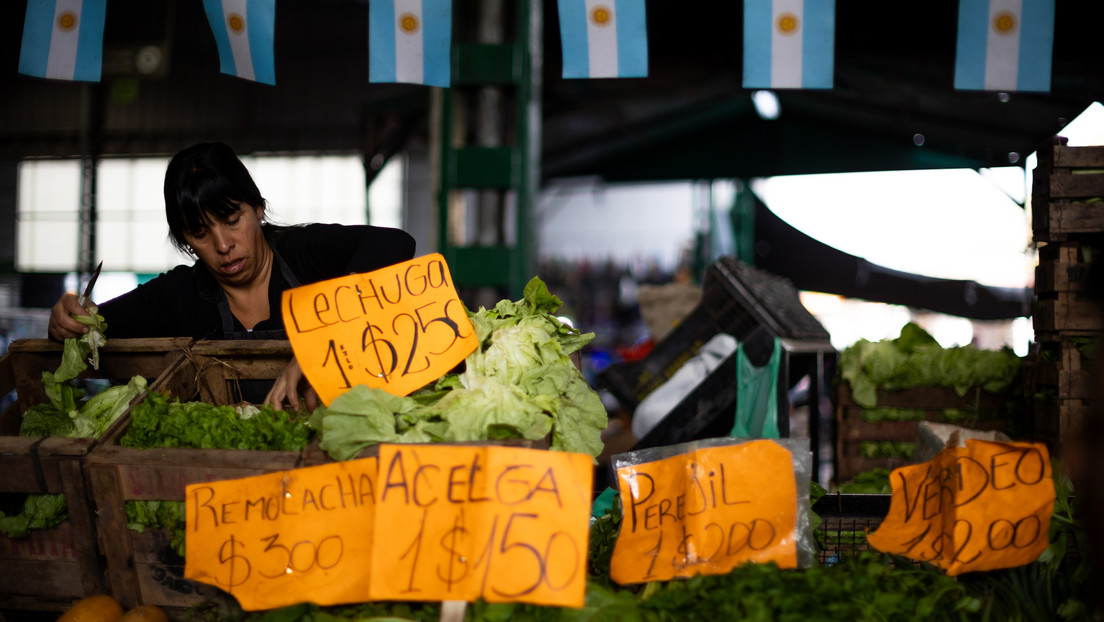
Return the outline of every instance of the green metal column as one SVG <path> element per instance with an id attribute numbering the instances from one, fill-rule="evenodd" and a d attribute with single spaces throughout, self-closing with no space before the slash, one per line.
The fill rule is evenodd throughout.
<path id="1" fill-rule="evenodd" d="M 494 288 L 502 295 L 517 299 L 534 272 L 535 252 L 533 217 L 539 173 L 540 129 L 541 0 L 496 0 L 479 3 L 458 3 L 452 55 L 452 87 L 441 90 L 434 120 L 438 144 L 437 231 L 438 249 L 446 259 L 459 290 Z M 472 24 L 462 22 L 490 6 L 502 16 L 502 27 L 488 38 L 485 15 L 478 35 L 465 37 Z M 479 10 L 471 10 L 470 4 L 480 4 Z"/>
<path id="2" fill-rule="evenodd" d="M 737 259 L 749 264 L 755 264 L 755 221 L 756 199 L 745 179 L 736 179 L 737 191 L 730 214 L 735 241 L 736 255 Z"/>

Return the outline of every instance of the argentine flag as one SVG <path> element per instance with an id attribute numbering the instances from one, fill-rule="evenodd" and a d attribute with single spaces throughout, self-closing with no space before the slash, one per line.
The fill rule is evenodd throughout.
<path id="1" fill-rule="evenodd" d="M 1048 92 L 1050 88 L 1055 9 L 1054 0 L 960 0 L 955 77 L 955 88 L 959 90 L 1036 91 Z"/>
<path id="2" fill-rule="evenodd" d="M 563 54 L 563 78 L 609 78 L 646 77 L 648 68 L 647 36 L 644 0 L 559 0 L 558 5 Z"/>
<path id="3" fill-rule="evenodd" d="M 98 82 L 101 76 L 104 23 L 106 10 L 106 0 L 28 0 L 18 68 L 19 73 L 31 76 L 64 80 Z"/>
<path id="4" fill-rule="evenodd" d="M 370 0 L 369 5 L 369 81 L 380 83 L 408 83 L 447 87 L 451 84 L 451 47 L 452 13 L 451 0 Z"/>
<path id="5" fill-rule="evenodd" d="M 744 0 L 744 34 L 743 87 L 757 89 L 829 89 L 833 87 L 834 55 L 835 0 Z"/>
<path id="6" fill-rule="evenodd" d="M 203 0 L 204 8 L 217 44 L 220 61 L 220 72 L 231 75 L 252 81 L 275 85 L 274 44 L 275 0 Z"/>

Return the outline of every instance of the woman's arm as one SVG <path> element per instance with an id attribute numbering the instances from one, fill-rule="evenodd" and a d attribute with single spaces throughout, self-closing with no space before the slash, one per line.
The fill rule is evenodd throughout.
<path id="1" fill-rule="evenodd" d="M 207 338 L 217 333 L 221 326 L 215 302 L 218 296 L 217 287 L 211 279 L 208 293 L 200 293 L 193 267 L 180 266 L 162 274 L 130 291 L 99 305 L 99 311 L 108 326 L 106 333 L 107 338 L 133 338 L 182 337 Z"/>
<path id="2" fill-rule="evenodd" d="M 303 404 L 307 410 L 312 412 L 320 403 L 316 392 L 304 376 L 297 359 L 293 357 L 275 381 L 273 386 L 266 397 L 263 403 L 272 405 L 278 409 L 283 409 L 285 403 L 289 405 L 291 410 L 298 411 L 300 407 L 300 392 L 302 392 Z"/>
<path id="3" fill-rule="evenodd" d="M 87 333 L 88 329 L 85 325 L 72 318 L 73 315 L 89 315 L 89 311 L 80 305 L 77 295 L 70 293 L 66 293 L 61 296 L 56 304 L 52 307 L 48 323 L 48 334 L 50 338 L 59 341 L 63 341 L 67 338 L 79 337 Z"/>

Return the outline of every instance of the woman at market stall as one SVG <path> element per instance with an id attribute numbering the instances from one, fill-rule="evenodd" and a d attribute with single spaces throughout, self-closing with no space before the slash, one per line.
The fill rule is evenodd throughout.
<path id="1" fill-rule="evenodd" d="M 279 226 L 265 220 L 267 204 L 244 164 L 229 146 L 217 141 L 190 145 L 173 156 L 167 168 L 164 186 L 166 215 L 172 244 L 195 261 L 192 265 L 181 265 L 98 307 L 112 338 L 185 336 L 197 339 L 286 339 L 280 306 L 283 290 L 347 274 L 367 272 L 414 258 L 415 241 L 407 232 L 391 228 L 321 224 Z M 298 409 L 300 391 L 309 410 L 317 406 L 317 397 L 304 376 L 298 363 L 293 357 L 264 397 L 265 403 Z M 66 293 L 53 306 L 49 320 L 49 336 L 58 341 L 84 334 L 89 329 L 72 317 L 76 314 L 87 314 L 75 294 Z"/>

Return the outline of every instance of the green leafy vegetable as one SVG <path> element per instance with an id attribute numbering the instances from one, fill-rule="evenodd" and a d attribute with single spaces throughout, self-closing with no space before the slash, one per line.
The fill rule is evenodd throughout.
<path id="1" fill-rule="evenodd" d="M 230 406 L 216 406 L 202 402 L 183 402 L 154 391 L 131 411 L 131 423 L 120 441 L 121 446 L 136 448 L 175 447 L 195 448 L 299 451 L 309 442 L 311 432 L 303 419 L 268 405 L 237 408 Z M 185 518 L 183 501 L 126 501 L 126 509 L 129 528 L 140 532 L 147 528 L 162 529 L 170 534 L 170 546 L 183 557 L 185 549 Z"/>
<path id="2" fill-rule="evenodd" d="M 143 376 L 135 376 L 127 384 L 107 388 L 89 399 L 85 400 L 86 393 L 75 386 L 73 380 L 88 368 L 89 363 L 97 370 L 99 366 L 99 348 L 106 343 L 104 336 L 106 325 L 94 306 L 90 307 L 91 316 L 73 316 L 89 328 L 89 332 L 79 339 L 69 338 L 64 341 L 61 363 L 55 372 L 42 372 L 43 388 L 49 402 L 32 405 L 25 413 L 20 423 L 19 434 L 23 436 L 58 436 L 84 438 L 97 438 L 125 412 L 133 398 L 146 391 L 147 383 Z M 0 511 L 0 531 L 11 537 L 25 537 L 30 529 L 42 529 L 55 526 L 68 518 L 65 496 L 61 494 L 29 494 L 26 499 L 21 511 L 8 517 Z"/>
<path id="3" fill-rule="evenodd" d="M 334 460 L 349 460 L 370 444 L 388 442 L 473 441 L 518 438 L 538 440 L 550 435 L 552 450 L 574 451 L 596 456 L 604 448 L 600 436 L 609 419 L 597 393 L 591 389 L 569 356 L 594 339 L 594 333 L 582 333 L 552 315 L 562 304 L 538 277 L 531 279 L 520 301 L 501 300 L 495 307 L 468 314 L 481 345 L 466 358 L 463 372 L 445 375 L 432 386 L 404 397 L 363 386 L 354 387 L 311 415 L 310 426 L 320 434 L 320 445 Z"/>
<path id="4" fill-rule="evenodd" d="M 984 350 L 972 345 L 944 349 L 918 325 L 911 323 L 904 326 L 897 339 L 874 342 L 860 339 L 841 353 L 839 359 L 841 376 L 849 383 L 855 403 L 871 408 L 877 405 L 877 393 L 878 389 L 893 390 L 923 386 L 951 387 L 961 397 L 974 387 L 992 393 L 1001 393 L 1007 390 L 1019 375 L 1021 360 L 1010 349 Z"/>
<path id="5" fill-rule="evenodd" d="M 883 467 L 879 467 L 857 474 L 849 481 L 839 485 L 839 492 L 847 494 L 888 494 L 892 492 L 890 481 L 890 469 Z"/>
<path id="6" fill-rule="evenodd" d="M 44 529 L 56 526 L 68 518 L 65 494 L 28 494 L 24 502 L 21 512 L 10 516 L 5 516 L 0 512 L 0 532 L 11 538 L 22 538 L 27 536 L 31 529 Z"/>
<path id="7" fill-rule="evenodd" d="M 255 415 L 244 417 L 233 406 L 216 406 L 202 402 L 184 402 L 157 392 L 151 392 L 146 398 L 132 409 L 130 425 L 120 441 L 122 446 L 137 448 L 172 447 L 299 451 L 309 442 L 311 433 L 304 420 L 281 410 L 276 410 L 270 405 L 263 405 Z"/>
<path id="8" fill-rule="evenodd" d="M 183 557 L 185 553 L 186 526 L 185 503 L 180 501 L 140 501 L 128 500 L 125 504 L 125 510 L 127 517 L 128 528 L 142 533 L 146 528 L 161 529 L 170 534 L 170 546 L 174 552 Z"/>
<path id="9" fill-rule="evenodd" d="M 99 350 L 106 342 L 105 336 L 107 325 L 103 317 L 98 314 L 98 309 L 95 305 L 91 305 L 87 308 L 90 313 L 86 315 L 75 315 L 71 316 L 90 330 L 77 340 L 80 348 L 81 360 L 88 360 L 94 369 L 99 369 Z"/>
<path id="10" fill-rule="evenodd" d="M 859 456 L 866 458 L 901 458 L 910 459 L 913 455 L 915 446 L 915 442 L 901 441 L 861 441 L 859 444 Z"/>

